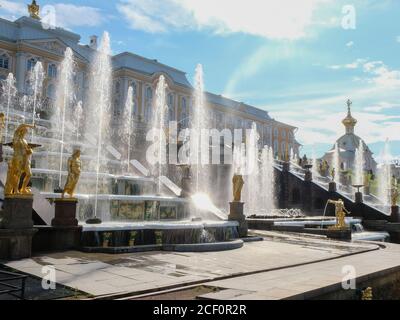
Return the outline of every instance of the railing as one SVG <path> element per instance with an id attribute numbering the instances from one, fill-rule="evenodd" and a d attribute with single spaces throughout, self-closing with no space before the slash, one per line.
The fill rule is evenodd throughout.
<path id="1" fill-rule="evenodd" d="M 16 297 L 20 299 L 25 299 L 25 287 L 27 276 L 5 271 L 0 271 L 0 295 L 5 295 L 7 294 Z M 13 282 L 21 280 L 21 284 L 19 286 L 13 283 Z"/>

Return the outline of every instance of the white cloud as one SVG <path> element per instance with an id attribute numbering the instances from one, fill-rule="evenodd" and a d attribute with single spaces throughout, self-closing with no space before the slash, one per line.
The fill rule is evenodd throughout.
<path id="1" fill-rule="evenodd" d="M 363 65 L 367 60 L 365 59 L 357 59 L 351 63 L 346 64 L 342 65 L 331 65 L 327 67 L 330 69 L 336 70 L 343 69 L 356 69 Z"/>
<path id="2" fill-rule="evenodd" d="M 397 36 L 396 38 L 396 42 L 400 43 L 400 36 Z"/>
<path id="3" fill-rule="evenodd" d="M 5 19 L 14 20 L 21 16 L 26 15 L 27 11 L 27 7 L 24 3 L 6 0 L 0 0 L 0 16 Z"/>
<path id="4" fill-rule="evenodd" d="M 55 23 L 56 26 L 67 28 L 82 26 L 88 26 L 88 27 L 101 25 L 105 20 L 105 14 L 98 8 L 86 6 L 79 6 L 71 4 L 60 3 L 49 5 L 41 5 L 41 16 L 45 17 L 49 14 L 55 15 L 53 19 L 49 19 L 48 23 Z M 13 20 L 23 16 L 28 16 L 27 4 L 20 2 L 13 2 L 6 0 L 0 0 L 0 12 L 4 18 Z"/>
<path id="5" fill-rule="evenodd" d="M 400 70 L 392 70 L 381 61 L 372 61 L 364 64 L 363 67 L 364 72 L 371 75 L 373 77 L 367 78 L 367 82 L 374 84 L 378 86 L 389 88 L 400 87 Z"/>
<path id="6" fill-rule="evenodd" d="M 390 109 L 396 108 L 400 108 L 400 105 L 395 103 L 381 102 L 380 102 L 373 105 L 365 107 L 363 110 L 367 112 L 381 112 Z"/>
<path id="7" fill-rule="evenodd" d="M 86 26 L 91 27 L 100 25 L 105 22 L 105 17 L 101 10 L 98 8 L 86 6 L 78 6 L 70 4 L 60 3 L 54 5 L 56 14 L 56 25 L 62 27 L 67 28 L 79 26 Z"/>
<path id="8" fill-rule="evenodd" d="M 244 33 L 274 39 L 297 39 L 306 36 L 308 28 L 313 25 L 321 25 L 315 18 L 315 12 L 323 4 L 331 3 L 331 0 L 304 0 L 300 1 L 284 0 L 277 1 L 273 0 L 250 0 L 244 1 L 234 0 L 131 0 L 120 0 L 116 8 L 124 15 L 131 28 L 153 33 L 160 32 L 165 32 L 171 29 L 207 29 L 219 34 L 236 33 Z"/>
<path id="9" fill-rule="evenodd" d="M 354 46 L 354 42 L 352 41 L 350 41 L 347 43 L 346 44 L 347 47 L 351 47 Z"/>

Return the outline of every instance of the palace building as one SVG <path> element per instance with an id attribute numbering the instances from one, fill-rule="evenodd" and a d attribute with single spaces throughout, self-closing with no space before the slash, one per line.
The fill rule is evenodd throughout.
<path id="1" fill-rule="evenodd" d="M 54 100 L 59 65 L 63 58 L 66 48 L 70 47 L 73 51 L 77 69 L 75 80 L 77 100 L 82 100 L 84 109 L 88 82 L 89 64 L 97 47 L 97 36 L 90 37 L 87 45 L 81 44 L 81 37 L 73 32 L 60 28 L 46 26 L 41 21 L 35 8 L 30 8 L 30 17 L 25 16 L 13 21 L 0 19 L 0 78 L 5 79 L 10 72 L 16 76 L 16 83 L 19 94 L 29 94 L 28 90 L 29 86 L 28 77 L 36 62 L 41 61 L 46 72 L 43 91 L 44 105 L 51 107 Z M 190 117 L 193 112 L 193 89 L 184 72 L 151 59 L 140 56 L 130 52 L 124 52 L 112 56 L 113 70 L 113 113 L 115 124 L 122 113 L 129 85 L 133 87 L 134 95 L 134 108 L 133 112 L 136 128 L 144 127 L 150 122 L 153 110 L 153 101 L 157 79 L 161 74 L 165 76 L 168 86 L 168 109 L 169 119 L 177 121 L 180 127 L 187 127 Z M 267 112 L 244 103 L 232 100 L 217 94 L 206 93 L 205 98 L 209 111 L 209 116 L 211 127 L 219 129 L 230 128 L 251 128 L 253 122 L 257 123 L 260 139 L 260 145 L 267 145 L 272 146 L 276 157 L 283 157 L 289 152 L 298 156 L 300 144 L 295 139 L 296 128 L 290 125 L 272 119 Z"/>

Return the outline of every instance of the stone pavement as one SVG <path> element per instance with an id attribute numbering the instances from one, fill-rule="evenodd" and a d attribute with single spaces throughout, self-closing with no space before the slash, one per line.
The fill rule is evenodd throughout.
<path id="1" fill-rule="evenodd" d="M 367 252 L 300 266 L 259 273 L 251 275 L 216 281 L 206 283 L 205 285 L 219 288 L 222 291 L 209 293 L 200 296 L 198 298 L 220 300 L 266 300 L 289 299 L 309 299 L 332 291 L 341 289 L 343 279 L 347 272 L 349 266 L 354 268 L 355 273 L 356 283 L 372 279 L 377 276 L 382 276 L 396 271 L 400 271 L 400 245 L 384 243 L 385 248 L 375 251 Z"/>
<path id="2" fill-rule="evenodd" d="M 119 255 L 84 253 L 75 251 L 48 254 L 13 262 L 4 262 L 7 266 L 38 277 L 42 277 L 42 267 L 49 265 L 55 267 L 57 283 L 97 296 L 117 294 L 137 294 L 154 291 L 196 283 L 202 283 L 234 276 L 238 277 L 265 271 L 269 275 L 274 269 L 284 268 L 279 275 L 284 276 L 291 266 L 338 258 L 350 255 L 360 256 L 371 251 L 371 258 L 381 251 L 376 244 L 358 243 L 346 243 L 328 240 L 319 236 L 305 236 L 285 235 L 281 233 L 263 232 L 266 237 L 266 241 L 246 243 L 243 248 L 230 251 L 199 253 L 155 252 L 123 254 Z M 260 275 L 254 274 L 245 279 L 241 289 L 250 295 L 258 292 L 255 288 L 257 282 L 249 279 L 259 279 Z M 322 271 L 317 262 L 306 276 L 311 277 L 316 281 Z M 234 283 L 241 283 L 240 277 L 224 282 L 218 282 L 218 285 L 236 290 Z M 272 296 L 278 295 L 277 290 L 290 289 L 276 285 Z"/>

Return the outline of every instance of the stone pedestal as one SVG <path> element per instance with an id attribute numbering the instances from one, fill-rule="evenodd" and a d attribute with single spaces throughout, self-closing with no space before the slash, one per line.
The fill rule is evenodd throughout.
<path id="1" fill-rule="evenodd" d="M 78 226 L 78 221 L 76 218 L 76 211 L 78 200 L 75 198 L 65 198 L 63 199 L 57 199 L 54 201 L 55 205 L 55 218 L 51 221 L 52 226 L 59 227 L 67 227 Z"/>
<path id="2" fill-rule="evenodd" d="M 33 228 L 32 212 L 33 200 L 33 195 L 19 195 L 17 196 L 6 196 L 3 205 L 4 208 L 2 213 L 0 216 L 0 227 L 4 229 L 26 229 Z"/>
<path id="3" fill-rule="evenodd" d="M 28 229 L 0 229 L 0 259 L 9 260 L 15 260 L 27 258 L 31 257 L 32 249 L 32 239 L 37 230 L 38 229 L 30 228 Z"/>
<path id="4" fill-rule="evenodd" d="M 230 205 L 230 213 L 228 217 L 229 222 L 230 221 L 237 221 L 239 224 L 239 236 L 242 237 L 247 237 L 248 231 L 248 226 L 245 215 L 244 214 L 244 203 L 242 202 L 231 202 Z"/>
<path id="5" fill-rule="evenodd" d="M 337 187 L 335 181 L 334 183 L 333 181 L 329 183 L 329 187 L 328 191 L 331 192 L 335 192 L 337 191 Z"/>
<path id="6" fill-rule="evenodd" d="M 0 259 L 10 260 L 27 258 L 31 257 L 32 247 L 32 239 L 37 230 L 33 228 L 32 211 L 33 199 L 33 195 L 17 195 L 13 196 L 6 196 L 3 205 L 4 209 L 0 214 Z"/>
<path id="7" fill-rule="evenodd" d="M 356 192 L 355 195 L 355 202 L 356 204 L 360 204 L 363 203 L 363 193 L 361 192 Z"/>
<path id="8" fill-rule="evenodd" d="M 312 182 L 313 178 L 312 172 L 308 170 L 308 171 L 305 172 L 305 176 L 304 180 L 307 182 Z"/>
<path id="9" fill-rule="evenodd" d="M 342 240 L 351 240 L 352 237 L 350 228 L 345 228 L 347 229 L 336 229 L 338 230 L 332 229 L 327 229 L 326 231 L 326 235 L 328 238 Z"/>
<path id="10" fill-rule="evenodd" d="M 283 162 L 282 166 L 282 170 L 285 172 L 289 172 L 290 170 L 290 162 Z"/>
<path id="11" fill-rule="evenodd" d="M 400 221 L 400 217 L 399 206 L 392 206 L 391 209 L 391 216 L 390 218 L 391 222 L 395 223 L 399 223 Z"/>

